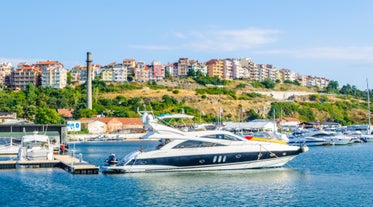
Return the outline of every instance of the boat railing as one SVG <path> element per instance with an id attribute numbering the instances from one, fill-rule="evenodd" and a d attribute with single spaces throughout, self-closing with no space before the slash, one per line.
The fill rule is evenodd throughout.
<path id="1" fill-rule="evenodd" d="M 136 151 L 132 152 L 126 155 L 118 164 L 118 166 L 124 166 L 131 162 L 134 159 L 136 159 L 137 155 L 141 153 L 140 151 Z"/>

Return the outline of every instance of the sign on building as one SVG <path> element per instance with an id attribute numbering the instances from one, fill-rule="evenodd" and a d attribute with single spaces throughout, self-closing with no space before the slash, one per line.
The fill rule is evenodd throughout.
<path id="1" fill-rule="evenodd" d="M 80 121 L 67 121 L 67 130 L 70 131 L 81 131 L 81 125 Z"/>

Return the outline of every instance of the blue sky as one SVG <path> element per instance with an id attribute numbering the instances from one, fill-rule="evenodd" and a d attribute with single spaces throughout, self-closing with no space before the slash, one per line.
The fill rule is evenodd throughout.
<path id="1" fill-rule="evenodd" d="M 10 61 L 14 64 L 23 61 L 31 63 L 42 60 L 58 60 L 69 68 L 76 65 L 84 65 L 87 51 L 92 52 L 93 62 L 104 65 L 114 61 L 119 62 L 127 58 L 149 62 L 157 59 L 163 63 L 175 62 L 181 57 L 205 61 L 215 58 L 229 58 L 250 57 L 257 63 L 272 64 L 280 69 L 285 68 L 304 75 L 323 77 L 338 81 L 340 86 L 349 83 L 365 91 L 367 79 L 373 81 L 373 1 L 367 0 L 350 1 L 344 0 L 318 0 L 308 1 L 286 0 L 172 0 L 138 0 L 134 1 L 116 0 L 105 1 L 99 0 L 65 0 L 61 1 L 43 0 L 14 0 L 10 1 L 2 1 L 0 16 L 1 29 L 0 42 L 0 62 Z"/>

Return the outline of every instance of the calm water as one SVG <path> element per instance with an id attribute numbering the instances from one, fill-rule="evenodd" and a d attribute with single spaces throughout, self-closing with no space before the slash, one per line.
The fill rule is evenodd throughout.
<path id="1" fill-rule="evenodd" d="M 284 168 L 227 172 L 172 173 L 100 175 L 73 175 L 60 169 L 34 169 L 0 170 L 0 206 L 143 206 L 373 206 L 373 166 L 371 162 L 373 158 L 373 143 L 367 143 L 344 146 L 311 147 L 310 151 L 295 158 Z M 134 142 L 98 143 L 85 143 L 75 144 L 76 151 L 83 154 L 85 160 L 96 165 L 103 165 L 106 157 L 111 153 L 115 153 L 119 156 L 123 156 L 127 153 L 138 149 L 142 146 L 146 149 L 152 148 L 158 143 L 146 141 L 133 141 Z"/>

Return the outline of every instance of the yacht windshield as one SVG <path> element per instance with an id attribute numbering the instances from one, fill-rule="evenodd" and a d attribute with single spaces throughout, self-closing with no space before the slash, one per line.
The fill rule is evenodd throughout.
<path id="1" fill-rule="evenodd" d="M 179 144 L 172 148 L 194 148 L 207 147 L 224 146 L 224 145 L 217 143 L 208 142 L 200 141 L 189 140 L 185 141 Z"/>
<path id="2" fill-rule="evenodd" d="M 201 138 L 219 139 L 225 140 L 236 141 L 242 141 L 242 140 L 234 136 L 226 134 L 211 134 L 209 135 L 201 136 Z"/>

